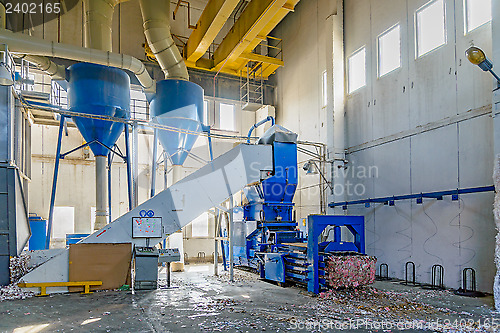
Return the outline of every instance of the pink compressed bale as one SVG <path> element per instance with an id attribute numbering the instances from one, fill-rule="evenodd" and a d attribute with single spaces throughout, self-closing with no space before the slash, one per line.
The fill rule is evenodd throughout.
<path id="1" fill-rule="evenodd" d="M 326 258 L 325 277 L 328 286 L 334 289 L 345 288 L 353 288 L 372 284 L 375 280 L 375 267 L 377 259 L 371 256 L 357 255 L 339 255 Z"/>

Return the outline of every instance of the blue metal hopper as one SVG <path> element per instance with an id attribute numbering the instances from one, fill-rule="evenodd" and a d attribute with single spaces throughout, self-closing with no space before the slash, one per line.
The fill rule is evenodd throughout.
<path id="1" fill-rule="evenodd" d="M 108 116 L 129 119 L 130 117 L 130 80 L 127 74 L 120 69 L 87 63 L 78 63 L 68 68 L 68 97 L 69 107 L 71 111 L 88 114 Z M 123 123 L 80 117 L 73 117 L 73 120 L 84 138 L 88 142 L 94 142 L 89 145 L 95 156 L 105 156 L 109 153 L 107 147 L 112 148 L 123 131 L 124 127 Z"/>
<path id="2" fill-rule="evenodd" d="M 152 99 L 150 103 L 150 110 L 153 123 L 191 132 L 189 134 L 175 131 L 163 130 L 158 130 L 158 137 L 164 149 L 170 157 L 173 165 L 182 165 L 187 157 L 198 137 L 198 133 L 202 132 L 203 106 L 203 89 L 198 85 L 189 81 L 179 80 L 168 79 L 157 82 L 156 94 Z"/>

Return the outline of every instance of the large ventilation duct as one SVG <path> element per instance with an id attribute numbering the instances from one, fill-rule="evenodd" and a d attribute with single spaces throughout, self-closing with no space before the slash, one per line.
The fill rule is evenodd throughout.
<path id="1" fill-rule="evenodd" d="M 129 118 L 130 90 L 130 83 L 127 75 L 121 70 L 90 64 L 81 63 L 70 66 L 68 97 L 71 110 L 84 113 L 92 113 L 124 118 Z M 112 147 L 124 129 L 124 124 L 78 117 L 72 117 L 75 123 L 87 142 L 100 142 L 89 145 L 95 156 L 96 213 L 94 229 L 98 230 L 104 227 L 108 222 L 107 211 L 108 201 L 107 157 L 109 151 L 107 147 Z M 110 52 L 112 51 L 112 32 L 111 28 L 114 9 L 119 0 L 84 0 L 86 21 L 85 30 L 85 47 Z"/>
<path id="2" fill-rule="evenodd" d="M 144 32 L 148 43 L 166 77 L 170 79 L 174 79 L 189 80 L 187 68 L 181 55 L 171 35 L 169 15 L 170 13 L 170 0 L 140 0 L 140 5 L 143 21 Z"/>
<path id="3" fill-rule="evenodd" d="M 65 66 L 56 64 L 47 58 L 42 56 L 24 55 L 19 58 L 21 58 L 37 66 L 40 70 L 44 72 L 48 75 L 54 80 L 66 80 L 66 70 Z"/>
<path id="4" fill-rule="evenodd" d="M 139 0 L 143 19 L 144 32 L 149 45 L 162 69 L 167 79 L 157 83 L 156 93 L 150 101 L 150 111 L 153 123 L 170 126 L 180 129 L 178 133 L 171 131 L 158 131 L 158 137 L 164 149 L 168 154 L 173 165 L 183 165 L 199 134 L 192 134 L 201 132 L 203 115 L 203 89 L 196 84 L 188 81 L 189 77 L 186 65 L 171 35 L 169 18 L 170 10 L 170 0 Z M 191 134 L 181 133 L 181 130 L 188 130 Z"/>
<path id="5" fill-rule="evenodd" d="M 88 47 L 105 51 L 112 51 L 112 20 L 115 6 L 122 1 L 118 0 L 84 0 L 85 10 L 85 46 Z"/>
<path id="6" fill-rule="evenodd" d="M 47 41 L 20 33 L 15 33 L 5 29 L 0 29 L 0 43 L 7 44 L 10 52 L 21 54 L 34 55 L 58 58 L 91 63 L 128 70 L 135 74 L 139 82 L 147 93 L 155 92 L 155 82 L 148 73 L 143 63 L 138 59 L 128 55 L 120 54 L 77 46 Z"/>

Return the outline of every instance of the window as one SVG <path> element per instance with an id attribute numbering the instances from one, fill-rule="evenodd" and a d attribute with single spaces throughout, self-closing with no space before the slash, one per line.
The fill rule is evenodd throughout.
<path id="1" fill-rule="evenodd" d="M 137 119 L 146 120 L 147 118 L 147 100 L 145 95 L 143 91 L 141 90 L 137 90 L 131 89 L 130 92 L 130 98 L 131 116 L 133 119 Z"/>
<path id="2" fill-rule="evenodd" d="M 219 128 L 225 130 L 234 131 L 235 129 L 234 105 L 230 104 L 228 104 L 220 103 L 220 111 L 219 113 L 220 117 L 219 124 Z"/>
<path id="3" fill-rule="evenodd" d="M 55 105 L 62 106 L 60 107 L 67 108 L 68 106 L 67 93 L 58 82 L 52 80 L 51 85 L 51 90 L 52 88 L 51 95 L 51 103 Z"/>
<path id="4" fill-rule="evenodd" d="M 70 234 L 74 233 L 74 213 L 75 209 L 72 207 L 56 206 L 54 208 L 52 236 L 54 238 L 66 238 L 66 234 Z"/>
<path id="5" fill-rule="evenodd" d="M 324 71 L 322 75 L 322 91 L 323 103 L 323 107 L 327 106 L 328 102 L 328 82 L 327 71 Z"/>
<path id="6" fill-rule="evenodd" d="M 434 0 L 416 12 L 416 22 L 417 58 L 424 55 L 446 43 L 445 13 L 444 0 Z"/>
<path id="7" fill-rule="evenodd" d="M 208 111 L 209 105 L 207 100 L 204 100 L 204 107 L 203 114 L 203 118 L 202 120 L 203 124 L 207 125 L 208 123 Z"/>
<path id="8" fill-rule="evenodd" d="M 465 13 L 466 33 L 467 33 L 491 21 L 492 17 L 492 0 L 465 0 Z"/>
<path id="9" fill-rule="evenodd" d="M 379 36 L 378 41 L 378 65 L 379 67 L 378 72 L 379 78 L 394 70 L 401 67 L 401 39 L 400 26 L 399 24 L 392 28 L 388 31 Z"/>
<path id="10" fill-rule="evenodd" d="M 366 84 L 366 50 L 363 46 L 363 48 L 351 56 L 348 61 L 348 78 L 349 94 L 365 86 Z"/>
<path id="11" fill-rule="evenodd" d="M 196 219 L 192 221 L 192 237 L 208 237 L 209 230 L 208 229 L 208 214 L 209 213 L 205 212 L 197 218 Z"/>

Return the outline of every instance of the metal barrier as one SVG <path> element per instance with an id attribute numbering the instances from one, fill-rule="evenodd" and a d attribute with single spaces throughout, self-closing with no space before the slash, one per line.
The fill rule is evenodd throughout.
<path id="1" fill-rule="evenodd" d="M 384 263 L 383 263 L 379 265 L 379 275 L 377 276 L 376 277 L 377 280 L 382 281 L 386 281 L 390 280 L 388 272 L 388 264 Z"/>
<path id="2" fill-rule="evenodd" d="M 464 268 L 462 272 L 462 288 L 459 289 L 455 291 L 455 294 L 462 296 L 471 297 L 483 297 L 486 295 L 485 294 L 481 292 L 476 290 L 476 273 L 474 269 L 469 267 L 470 268 Z M 471 280 L 469 284 L 469 277 L 468 278 L 469 275 Z"/>
<path id="3" fill-rule="evenodd" d="M 465 292 L 470 291 L 475 292 L 476 290 L 476 274 L 474 269 L 472 268 L 466 268 L 463 270 L 462 277 L 462 288 Z M 470 270 L 470 276 L 472 280 L 470 285 L 471 287 L 469 290 L 467 287 L 468 283 L 467 272 L 469 272 Z"/>
<path id="4" fill-rule="evenodd" d="M 445 289 L 444 284 L 444 268 L 441 264 L 436 264 L 432 266 L 431 271 L 431 284 L 427 284 L 420 286 L 424 289 L 436 290 L 441 289 L 441 290 Z"/>
<path id="5" fill-rule="evenodd" d="M 431 286 L 434 289 L 445 289 L 444 286 L 444 268 L 442 265 L 436 264 L 432 266 L 431 273 L 432 277 Z"/>
<path id="6" fill-rule="evenodd" d="M 411 287 L 419 286 L 418 282 L 417 284 L 416 281 L 416 267 L 414 262 L 410 261 L 405 264 L 405 281 L 400 284 L 402 284 L 408 286 L 413 286 Z M 408 279 L 409 269 L 410 266 L 411 268 L 411 280 Z"/>

